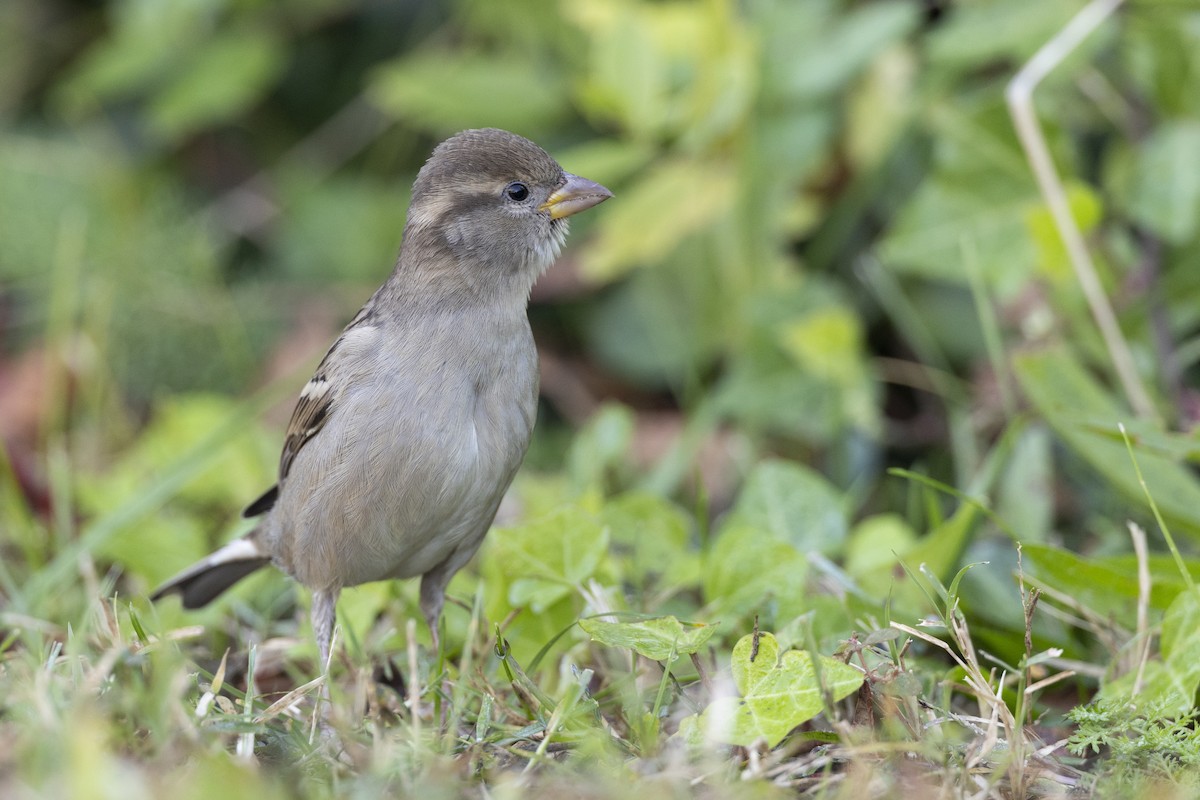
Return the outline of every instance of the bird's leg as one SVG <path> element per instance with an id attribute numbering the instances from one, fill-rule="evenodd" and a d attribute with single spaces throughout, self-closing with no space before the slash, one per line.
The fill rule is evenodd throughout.
<path id="1" fill-rule="evenodd" d="M 440 619 L 445 597 L 445 589 L 450 576 L 438 570 L 423 575 L 420 590 L 420 607 L 431 633 L 433 650 L 439 661 L 441 656 L 440 641 Z"/>
<path id="2" fill-rule="evenodd" d="M 420 593 L 420 607 L 431 632 L 433 650 L 435 657 L 435 670 L 440 670 L 442 663 L 442 656 L 440 636 L 440 620 L 445 598 L 445 590 L 450 578 L 456 570 L 439 568 L 424 575 L 421 582 Z M 441 706 L 441 723 L 445 727 L 449 706 L 441 702 L 442 697 L 449 698 L 451 694 L 448 679 L 443 675 L 440 690 L 435 696 L 435 707 Z"/>
<path id="3" fill-rule="evenodd" d="M 340 590 L 335 588 L 330 590 L 315 591 L 312 598 L 311 621 L 320 654 L 320 669 L 324 672 L 328 671 L 330 660 L 332 636 L 336 618 L 336 604 Z"/>
<path id="4" fill-rule="evenodd" d="M 313 591 L 310 618 L 319 651 L 320 659 L 319 672 L 325 677 L 314 711 L 312 736 L 316 736 L 318 732 L 326 744 L 332 743 L 335 751 L 341 749 L 340 741 L 328 720 L 330 695 L 329 680 L 329 669 L 333 632 L 336 619 L 336 604 L 340 589 Z M 322 702 L 326 706 L 322 710 Z"/>

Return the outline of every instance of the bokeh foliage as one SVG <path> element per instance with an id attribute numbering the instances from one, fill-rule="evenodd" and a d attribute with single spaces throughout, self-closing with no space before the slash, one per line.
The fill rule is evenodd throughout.
<path id="1" fill-rule="evenodd" d="M 247 640 L 277 641 L 304 628 L 296 624 L 304 597 L 279 577 L 259 577 L 200 616 L 140 597 L 157 582 L 243 528 L 236 512 L 272 479 L 281 412 L 337 329 L 386 273 L 399 241 L 412 175 L 437 141 L 464 127 L 499 126 L 533 137 L 571 170 L 614 190 L 616 197 L 576 222 L 565 258 L 536 290 L 531 313 L 547 370 L 545 403 L 526 472 L 477 564 L 454 581 L 446 635 L 458 652 L 471 652 L 473 624 L 505 622 L 509 658 L 552 694 L 578 747 L 613 753 L 580 733 L 593 710 L 623 721 L 617 726 L 643 757 L 688 709 L 689 693 L 662 688 L 647 704 L 633 676 L 574 624 L 608 610 L 721 625 L 707 645 L 742 678 L 756 619 L 786 667 L 958 599 L 972 620 L 972 635 L 1002 662 L 1030 668 L 1031 647 L 1093 666 L 1067 705 L 1092 696 L 1127 701 L 1144 672 L 1150 706 L 1185 715 L 1200 677 L 1191 665 L 1199 646 L 1184 572 L 1160 552 L 1151 553 L 1145 617 L 1125 520 L 1155 528 L 1117 423 L 1125 423 L 1146 485 L 1169 525 L 1192 554 L 1200 513 L 1200 10 L 1192 2 L 1129 1 L 1038 88 L 1035 100 L 1072 212 L 1084 233 L 1156 413 L 1135 419 L 1013 128 L 1005 84 L 1084 5 L 1077 0 L 9 0 L 0 7 L 0 407 L 5 413 L 1 680 L 31 682 L 40 662 L 66 654 L 109 669 L 100 696 L 29 683 L 3 707 L 96 769 L 120 772 L 113 752 L 149 727 L 162 733 L 137 753 L 159 767 L 141 778 L 144 793 L 165 787 L 163 765 L 187 751 L 196 765 L 212 765 L 196 796 L 223 790 L 221 736 L 178 725 L 179 695 L 194 687 L 178 651 L 125 645 L 203 622 L 206 653 Z M 403 651 L 415 586 L 373 585 L 348 592 L 340 610 L 345 646 L 357 664 Z M 952 701 L 937 651 L 916 647 L 898 695 Z M 489 733 L 492 685 L 455 675 L 471 699 L 479 741 L 508 740 Z M 1143 725 L 1144 718 L 1077 714 L 1089 745 Z M 1028 620 L 1012 574 L 1018 571 L 1060 610 Z M 22 780 L 46 793 L 63 782 L 27 744 Z M 1163 644 L 1142 672 L 1128 663 L 1150 625 Z M 669 659 L 662 683 L 699 680 L 700 667 Z M 362 770 L 360 790 L 394 785 L 392 773 Z M 499 656 L 486 662 L 487 681 L 513 667 Z M 571 669 L 595 670 L 600 695 Z M 612 771 L 598 785 L 628 792 Z"/>

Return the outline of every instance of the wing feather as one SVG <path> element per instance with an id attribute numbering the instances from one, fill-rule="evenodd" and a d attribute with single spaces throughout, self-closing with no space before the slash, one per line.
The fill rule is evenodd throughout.
<path id="1" fill-rule="evenodd" d="M 375 330 L 370 324 L 372 303 L 368 303 L 360 311 L 330 348 L 301 392 L 289 422 L 279 464 L 278 482 L 243 511 L 243 517 L 257 516 L 270 510 L 275 504 L 297 454 L 323 427 L 334 410 L 341 385 L 337 381 L 344 352 L 359 348 L 342 346 L 354 339 L 355 343 Z"/>

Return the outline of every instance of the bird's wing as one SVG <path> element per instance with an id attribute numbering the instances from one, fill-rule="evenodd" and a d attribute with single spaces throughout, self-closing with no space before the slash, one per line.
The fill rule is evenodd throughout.
<path id="1" fill-rule="evenodd" d="M 346 379 L 353 370 L 348 363 L 358 357 L 375 338 L 376 328 L 371 324 L 373 303 L 368 303 L 356 316 L 330 348 L 301 392 L 289 422 L 280 461 L 278 482 L 243 511 L 243 517 L 257 516 L 271 510 L 278 498 L 280 488 L 286 479 L 296 455 L 322 428 L 335 409 L 339 396 L 346 390 Z"/>

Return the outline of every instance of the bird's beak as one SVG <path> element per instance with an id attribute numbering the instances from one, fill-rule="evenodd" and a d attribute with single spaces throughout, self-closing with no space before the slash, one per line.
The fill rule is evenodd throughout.
<path id="1" fill-rule="evenodd" d="M 611 197 L 612 192 L 598 183 L 566 172 L 566 182 L 549 196 L 539 209 L 548 212 L 552 219 L 564 218 L 592 207 Z"/>

